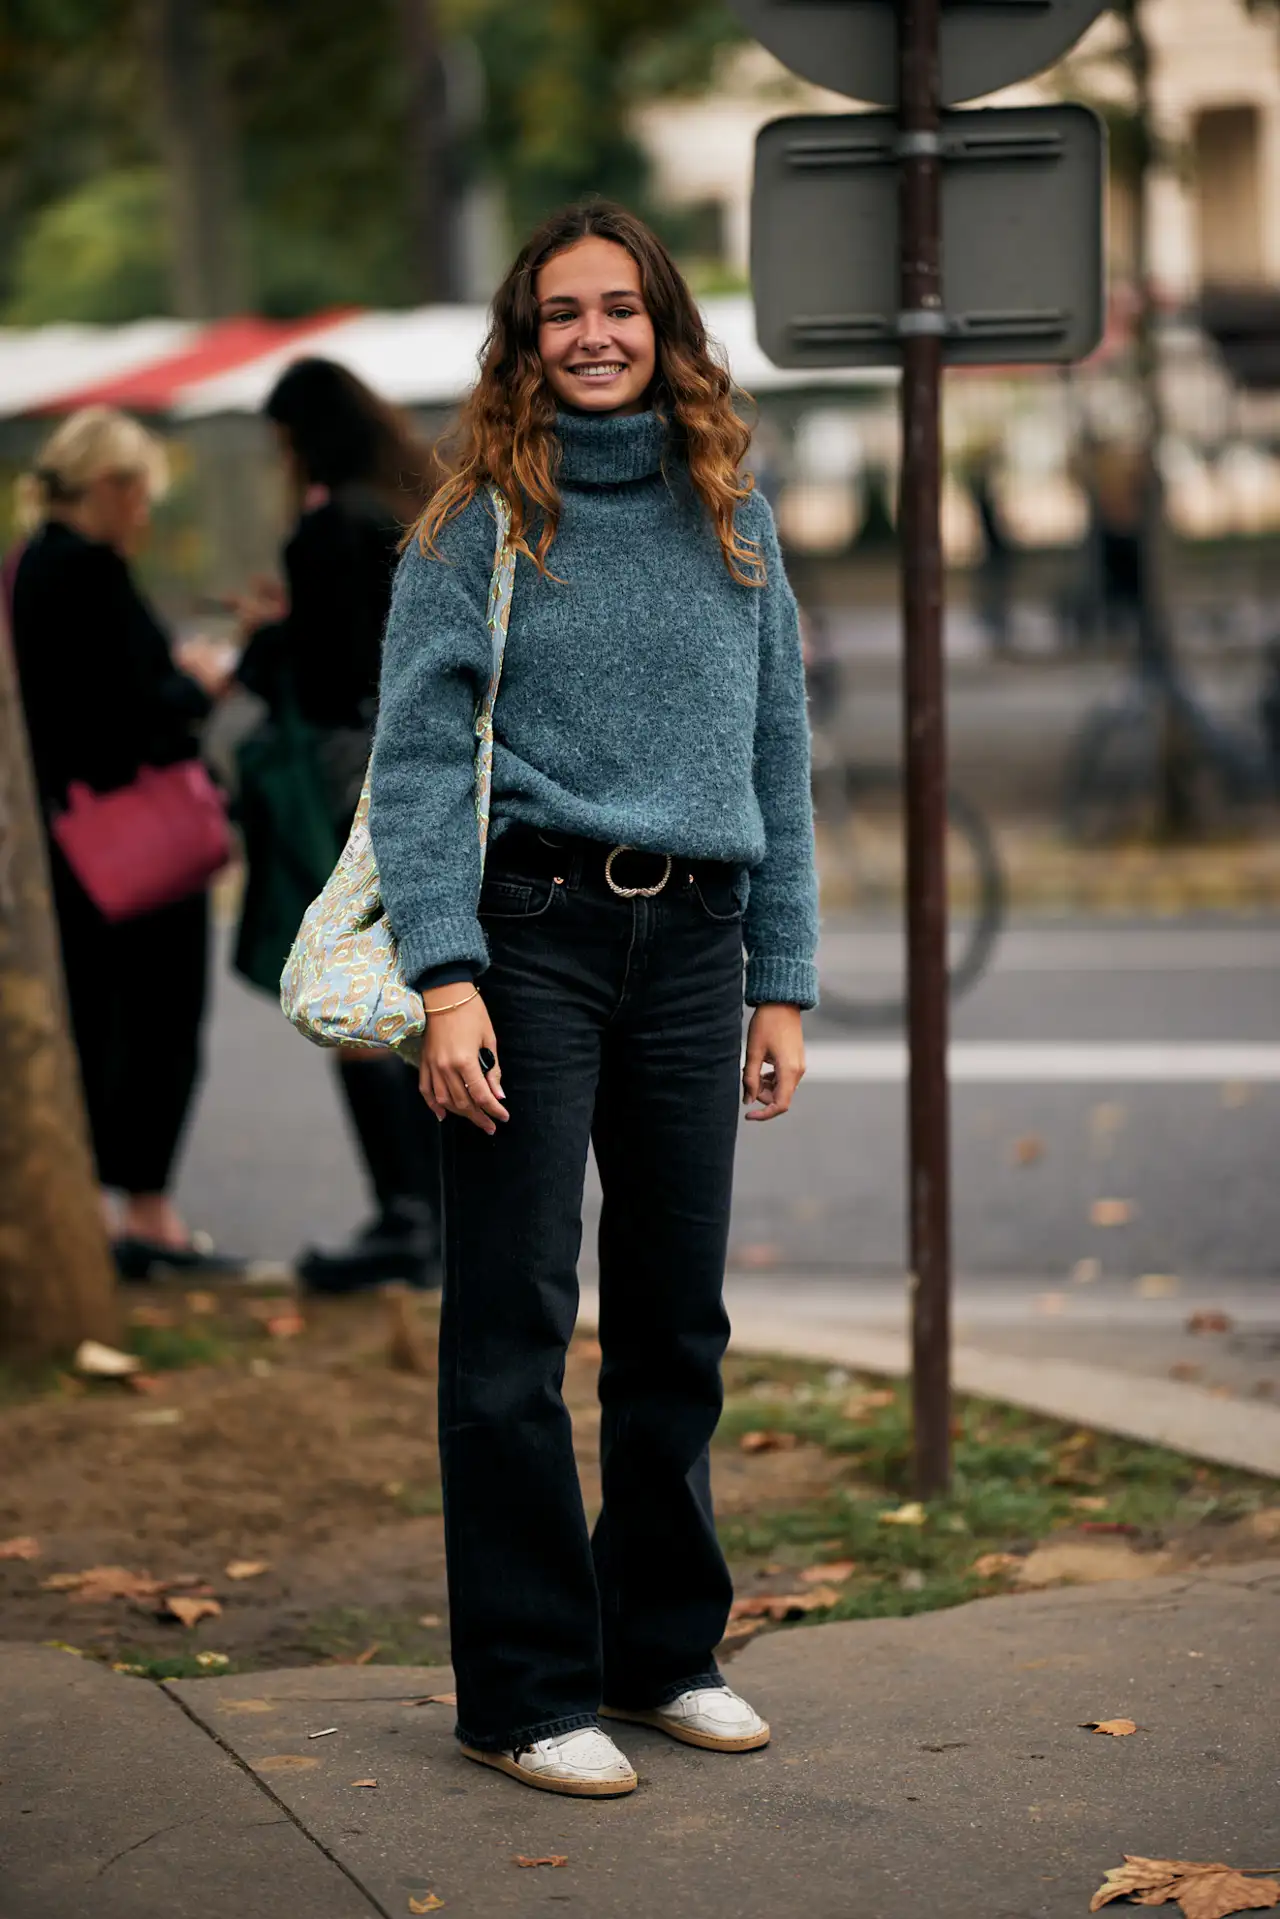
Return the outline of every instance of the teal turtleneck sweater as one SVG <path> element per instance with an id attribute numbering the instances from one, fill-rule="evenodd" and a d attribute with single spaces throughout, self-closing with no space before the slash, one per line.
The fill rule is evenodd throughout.
<path id="1" fill-rule="evenodd" d="M 623 418 L 560 415 L 562 515 L 544 579 L 525 556 L 518 560 L 503 678 L 496 706 L 491 832 L 516 823 L 651 851 L 738 864 L 751 875 L 744 929 L 747 1000 L 815 1004 L 817 916 L 804 681 L 796 610 L 767 502 L 752 493 L 736 515 L 740 535 L 759 544 L 769 575 L 764 588 L 739 585 L 728 574 L 709 518 L 654 414 Z M 486 604 L 493 561 L 494 525 L 488 501 L 477 497 L 440 536 L 441 560 L 408 546 L 398 570 L 386 636 L 372 772 L 371 830 L 384 898 L 406 977 L 415 981 L 448 965 L 482 971 L 488 956 L 477 912 L 481 873 L 473 803 L 473 717 L 491 673 Z"/>

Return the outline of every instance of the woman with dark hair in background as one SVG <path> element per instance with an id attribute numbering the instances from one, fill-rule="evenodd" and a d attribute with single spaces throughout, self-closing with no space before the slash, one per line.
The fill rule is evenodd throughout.
<path id="1" fill-rule="evenodd" d="M 408 421 L 341 365 L 312 357 L 287 369 L 266 401 L 299 513 L 284 551 L 285 597 L 259 584 L 240 610 L 250 635 L 237 672 L 241 683 L 266 702 L 273 723 L 295 716 L 305 724 L 336 847 L 346 839 L 367 763 L 375 713 L 383 631 L 403 527 L 420 512 L 431 483 L 432 455 Z M 332 1251 L 306 1250 L 298 1263 L 299 1275 L 311 1290 L 335 1292 L 395 1279 L 426 1287 L 439 1283 L 439 1129 L 419 1097 L 411 1072 L 393 1056 L 353 1054 L 338 1058 L 339 1079 L 376 1202 L 376 1216 L 349 1246 Z M 250 888 L 253 882 L 253 835 L 249 835 Z"/>

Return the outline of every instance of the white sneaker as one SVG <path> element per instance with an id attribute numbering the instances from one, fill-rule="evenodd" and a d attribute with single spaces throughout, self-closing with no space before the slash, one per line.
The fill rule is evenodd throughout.
<path id="1" fill-rule="evenodd" d="M 756 1749 L 769 1743 L 770 1727 L 753 1708 L 726 1686 L 690 1689 L 656 1710 L 634 1711 L 602 1707 L 603 1715 L 655 1727 L 682 1742 L 705 1749 L 738 1752 Z"/>
<path id="2" fill-rule="evenodd" d="M 637 1788 L 637 1775 L 625 1756 L 599 1727 L 587 1726 L 539 1740 L 527 1746 L 507 1751 L 482 1751 L 463 1744 L 461 1751 L 470 1759 L 504 1772 L 532 1787 L 568 1795 L 606 1797 L 627 1794 Z"/>

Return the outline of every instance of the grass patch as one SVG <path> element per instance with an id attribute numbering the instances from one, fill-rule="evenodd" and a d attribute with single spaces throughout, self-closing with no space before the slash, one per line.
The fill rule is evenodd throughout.
<path id="1" fill-rule="evenodd" d="M 124 1347 L 141 1360 L 146 1371 L 155 1372 L 200 1367 L 225 1365 L 235 1358 L 244 1341 L 234 1342 L 214 1326 L 199 1324 L 178 1324 L 167 1326 L 133 1324 L 128 1329 Z"/>
<path id="2" fill-rule="evenodd" d="M 838 1369 L 766 1359 L 731 1363 L 717 1448 L 741 1447 L 746 1435 L 764 1435 L 754 1443 L 782 1452 L 798 1444 L 818 1448 L 841 1465 L 834 1485 L 820 1495 L 721 1520 L 720 1537 L 731 1560 L 765 1562 L 739 1579 L 739 1593 L 791 1589 L 796 1573 L 809 1565 L 853 1559 L 857 1571 L 838 1584 L 839 1600 L 806 1618 L 865 1618 L 904 1615 L 947 1606 L 1012 1587 L 1014 1568 L 977 1572 L 974 1564 L 988 1554 L 1023 1555 L 1058 1530 L 1082 1526 L 1113 1530 L 1145 1545 L 1205 1522 L 1238 1519 L 1276 1499 L 1272 1482 L 1206 1465 L 1175 1452 L 1068 1425 L 1000 1404 L 962 1396 L 954 1402 L 954 1478 L 950 1496 L 913 1509 L 909 1385 L 848 1376 Z M 752 1584 L 764 1570 L 771 1584 Z"/>
<path id="3" fill-rule="evenodd" d="M 420 1618 L 405 1612 L 370 1608 L 336 1607 L 313 1615 L 303 1630 L 299 1644 L 309 1656 L 319 1661 L 429 1666 L 448 1662 L 448 1638 L 443 1623 L 432 1627 L 423 1626 Z"/>
<path id="4" fill-rule="evenodd" d="M 141 1651 L 122 1649 L 110 1662 L 113 1670 L 129 1676 L 158 1681 L 222 1676 L 240 1670 L 237 1664 L 226 1655 L 193 1652 L 163 1657 L 154 1657 Z"/>

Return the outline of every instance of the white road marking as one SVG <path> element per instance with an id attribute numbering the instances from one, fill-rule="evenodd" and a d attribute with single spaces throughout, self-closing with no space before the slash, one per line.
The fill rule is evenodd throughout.
<path id="1" fill-rule="evenodd" d="M 995 947 L 992 974 L 1034 973 L 1280 971 L 1280 931 L 1271 926 L 1247 928 L 1109 928 L 1103 924 L 1091 929 L 1048 929 L 1014 928 L 1005 932 Z M 819 965 L 837 989 L 843 977 L 850 991 L 856 991 L 860 975 L 895 973 L 901 970 L 906 945 L 900 931 L 869 929 L 855 931 L 833 926 L 821 938 Z"/>
<path id="2" fill-rule="evenodd" d="M 1280 1082 L 1280 1045 L 1212 1043 L 957 1043 L 950 1048 L 950 1076 L 953 1084 L 1200 1084 L 1229 1082 Z M 905 1080 L 908 1054 L 904 1043 L 815 1040 L 806 1046 L 809 1083 L 853 1084 L 889 1084 Z"/>

